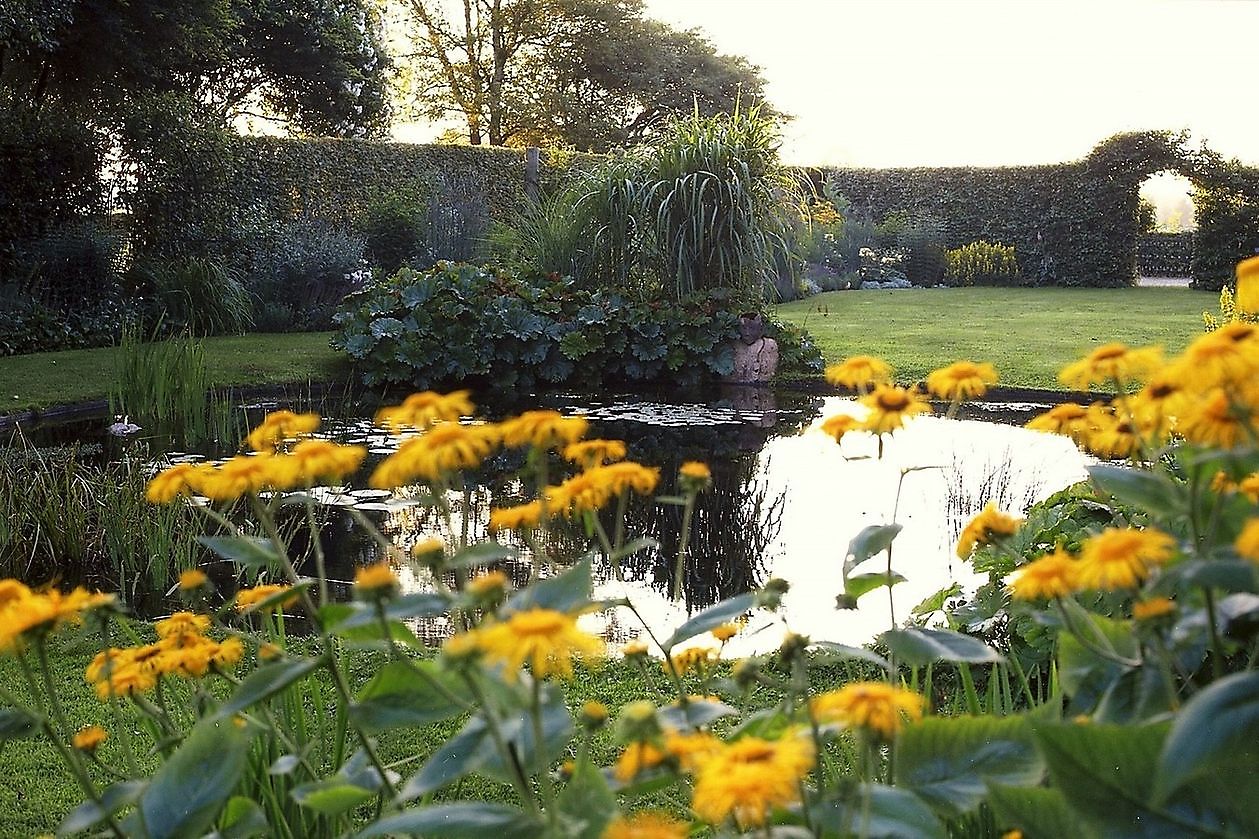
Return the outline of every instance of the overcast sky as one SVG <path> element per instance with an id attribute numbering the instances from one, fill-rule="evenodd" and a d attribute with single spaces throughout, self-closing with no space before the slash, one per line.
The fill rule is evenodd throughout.
<path id="1" fill-rule="evenodd" d="M 794 163 L 878 166 L 1042 163 L 1079 158 L 1104 137 L 1122 130 L 1150 128 L 1187 129 L 1224 154 L 1259 164 L 1259 3 L 1242 0 L 860 0 L 646 0 L 649 15 L 681 28 L 700 28 L 723 52 L 742 54 L 762 68 L 773 104 L 795 116 L 785 134 L 784 159 Z"/>

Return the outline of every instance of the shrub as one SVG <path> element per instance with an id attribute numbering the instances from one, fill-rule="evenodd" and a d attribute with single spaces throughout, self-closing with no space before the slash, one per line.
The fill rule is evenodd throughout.
<path id="1" fill-rule="evenodd" d="M 133 269 L 151 289 L 162 309 L 162 318 L 166 327 L 174 331 L 185 330 L 197 336 L 240 333 L 253 324 L 253 299 L 235 272 L 212 260 L 196 258 L 177 258 L 171 261 L 151 262 Z"/>
<path id="2" fill-rule="evenodd" d="M 905 263 L 905 274 L 912 284 L 923 286 L 936 286 L 943 280 L 945 269 L 946 226 L 943 221 L 935 217 L 925 215 L 916 218 L 900 233 L 897 244 L 908 253 Z"/>
<path id="3" fill-rule="evenodd" d="M 1019 284 L 1021 277 L 1014 247 L 991 243 L 981 240 L 944 253 L 944 281 L 951 286 L 994 286 Z"/>
<path id="4" fill-rule="evenodd" d="M 93 219 L 79 219 L 54 228 L 25 244 L 19 252 L 13 272 L 15 276 L 22 277 L 31 293 L 52 306 L 70 311 L 86 311 L 94 304 L 117 296 L 121 288 L 124 266 L 124 238 L 119 231 L 107 223 Z"/>
<path id="5" fill-rule="evenodd" d="M 738 313 L 746 309 L 719 291 L 668 304 L 636 303 L 610 290 L 590 290 L 557 275 L 519 274 L 505 269 L 442 262 L 430 271 L 420 273 L 405 269 L 348 297 L 336 317 L 339 331 L 332 341 L 355 361 L 366 384 L 405 383 L 421 387 L 478 378 L 497 387 L 529 387 L 539 383 L 596 384 L 605 380 L 646 381 L 666 378 L 682 384 L 730 373 L 734 361 L 730 342 L 738 336 Z M 817 365 L 816 351 L 800 347 L 779 350 L 795 356 L 809 355 Z"/>
<path id="6" fill-rule="evenodd" d="M 391 274 L 404 265 L 418 268 L 428 266 L 435 260 L 427 242 L 428 205 L 398 194 L 389 194 L 371 203 L 366 210 L 360 229 L 364 244 L 366 257 L 372 266 L 386 274 Z"/>
<path id="7" fill-rule="evenodd" d="M 274 240 L 257 255 L 247 284 L 255 299 L 255 324 L 261 331 L 310 331 L 330 328 L 336 307 L 345 295 L 363 285 L 370 273 L 365 265 L 363 240 L 342 229 L 314 219 L 298 219 L 281 228 Z"/>

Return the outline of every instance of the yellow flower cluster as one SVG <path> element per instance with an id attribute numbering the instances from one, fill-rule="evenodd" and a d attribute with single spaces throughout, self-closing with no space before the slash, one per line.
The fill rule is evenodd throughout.
<path id="1" fill-rule="evenodd" d="M 839 364 L 828 366 L 823 374 L 829 383 L 835 386 L 863 392 L 878 384 L 887 384 L 891 382 L 891 368 L 883 360 L 867 355 L 851 356 Z"/>
<path id="2" fill-rule="evenodd" d="M 182 612 L 154 624 L 160 637 L 156 643 L 127 648 L 112 648 L 99 652 L 85 670 L 86 681 L 94 686 L 99 697 L 103 700 L 113 696 L 127 696 L 152 690 L 163 675 L 198 679 L 214 668 L 225 670 L 238 661 L 243 653 L 243 644 L 238 638 L 230 638 L 217 642 L 203 634 L 210 624 L 206 616 Z"/>
<path id="3" fill-rule="evenodd" d="M 401 405 L 383 408 L 376 415 L 375 422 L 396 432 L 406 427 L 425 430 L 440 422 L 457 422 L 463 417 L 473 415 L 476 406 L 470 401 L 470 390 L 460 390 L 447 394 L 441 394 L 430 391 L 413 394 L 405 399 Z"/>
<path id="4" fill-rule="evenodd" d="M 266 414 L 262 423 L 250 432 L 246 439 L 246 443 L 253 452 L 269 452 L 288 439 L 312 433 L 319 427 L 320 417 L 313 413 L 297 414 L 286 409 Z"/>
<path id="5" fill-rule="evenodd" d="M 813 767 L 814 756 L 811 744 L 803 738 L 789 737 L 775 741 L 748 736 L 726 745 L 699 765 L 694 786 L 692 808 L 700 818 L 714 824 L 721 824 L 731 817 L 741 829 L 764 825 L 772 809 L 799 802 L 801 778 Z"/>
<path id="6" fill-rule="evenodd" d="M 455 423 L 442 423 L 431 428 L 421 436 L 408 440 L 393 454 L 380 463 L 371 475 L 370 485 L 377 488 L 391 489 L 421 480 L 436 482 L 452 471 L 476 468 L 498 445 L 502 439 L 500 427 L 488 424 L 466 425 Z"/>
<path id="7" fill-rule="evenodd" d="M 628 817 L 618 816 L 609 824 L 602 835 L 602 839 L 686 839 L 690 831 L 690 825 L 663 813 L 652 811 L 642 811 Z"/>
<path id="8" fill-rule="evenodd" d="M 940 399 L 958 401 L 983 395 L 991 385 L 997 384 L 998 374 L 993 364 L 959 361 L 927 374 L 926 383 L 928 392 Z"/>
<path id="9" fill-rule="evenodd" d="M 1169 535 L 1153 528 L 1108 528 L 1084 541 L 1078 558 L 1060 548 L 1020 568 L 1011 579 L 1009 585 L 1013 598 L 1021 600 L 1036 600 L 1058 598 L 1077 591 L 1092 590 L 1110 591 L 1135 588 L 1150 577 L 1153 569 L 1166 563 L 1175 555 L 1176 541 Z"/>
<path id="10" fill-rule="evenodd" d="M 400 588 L 400 582 L 389 563 L 385 561 L 359 567 L 355 570 L 354 587 L 360 593 L 373 596 L 394 592 Z"/>
<path id="11" fill-rule="evenodd" d="M 553 675 L 571 679 L 574 658 L 593 660 L 603 657 L 604 645 L 601 640 L 577 628 L 575 615 L 544 608 L 536 608 L 515 612 L 501 621 L 491 621 L 463 635 L 466 644 L 471 644 L 492 663 L 501 663 L 510 677 L 527 662 L 534 678 L 546 678 Z"/>
<path id="12" fill-rule="evenodd" d="M 1162 351 L 1159 347 L 1131 348 L 1122 343 L 1114 342 L 1099 346 L 1084 358 L 1070 364 L 1061 371 L 1059 378 L 1064 385 L 1083 391 L 1095 384 L 1112 385 L 1122 389 L 1131 383 L 1144 380 L 1163 364 Z"/>
<path id="13" fill-rule="evenodd" d="M 531 446 L 543 449 L 551 449 L 565 447 L 575 443 L 584 437 L 588 426 L 587 420 L 582 417 L 565 417 L 556 411 L 548 410 L 536 410 L 525 412 L 501 423 L 502 441 L 504 446 L 511 447 Z"/>
<path id="14" fill-rule="evenodd" d="M 834 691 L 821 694 L 810 701 L 809 707 L 813 718 L 820 723 L 836 723 L 869 731 L 885 739 L 891 739 L 900 731 L 906 718 L 916 721 L 922 718 L 926 700 L 919 694 L 895 687 L 885 682 L 854 682 Z"/>
<path id="15" fill-rule="evenodd" d="M 108 734 L 104 728 L 98 725 L 88 725 L 73 735 L 71 745 L 77 750 L 90 754 L 95 752 L 104 741 L 108 738 Z"/>
<path id="16" fill-rule="evenodd" d="M 591 467 L 556 486 L 548 486 L 544 492 L 548 515 L 562 517 L 578 516 L 584 513 L 601 509 L 623 493 L 631 492 L 649 496 L 659 484 L 660 470 L 630 461 L 625 461 Z M 541 499 L 512 507 L 491 509 L 488 528 L 493 532 L 504 530 L 534 528 L 540 524 L 542 513 Z"/>
<path id="17" fill-rule="evenodd" d="M 963 559 L 968 558 L 976 547 L 992 543 L 995 539 L 1012 535 L 1016 532 L 1024 520 L 997 510 L 994 503 L 989 502 L 980 513 L 967 524 L 960 536 L 956 551 L 958 556 Z"/>
<path id="18" fill-rule="evenodd" d="M 149 482 L 145 496 L 151 503 L 167 504 L 182 496 L 201 495 L 215 501 L 229 501 L 246 495 L 308 487 L 324 482 L 337 482 L 356 471 L 366 455 L 365 447 L 340 445 L 324 440 L 304 440 L 296 445 L 290 454 L 262 453 L 236 456 L 220 464 L 179 464 L 162 471 Z"/>
<path id="19" fill-rule="evenodd" d="M 263 584 L 252 588 L 242 589 L 236 595 L 235 604 L 238 611 L 243 612 L 258 608 L 263 603 L 290 590 L 290 586 L 274 584 Z M 299 600 L 298 595 L 294 594 L 267 607 L 269 611 L 294 605 Z"/>
<path id="20" fill-rule="evenodd" d="M 80 622 L 85 611 L 114 603 L 114 595 L 89 592 L 81 587 L 64 594 L 57 590 L 35 591 L 14 579 L 0 580 L 0 652 L 19 649 L 24 638 L 54 630 L 62 624 Z"/>
<path id="21" fill-rule="evenodd" d="M 622 441 L 616 440 L 594 439 L 570 444 L 564 448 L 563 455 L 565 459 L 586 469 L 624 460 L 627 454 L 626 444 Z"/>

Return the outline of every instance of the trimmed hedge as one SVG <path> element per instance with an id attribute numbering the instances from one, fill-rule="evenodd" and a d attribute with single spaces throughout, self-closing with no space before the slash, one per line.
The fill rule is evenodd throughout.
<path id="1" fill-rule="evenodd" d="M 1054 165 L 986 168 L 814 169 L 817 186 L 826 181 L 858 211 L 877 221 L 896 211 L 941 218 L 945 223 L 946 246 L 952 249 L 976 240 L 999 241 L 1015 246 L 1023 275 L 1038 284 L 1077 286 L 1126 286 L 1135 283 L 1138 192 L 1142 180 L 1159 171 L 1182 168 L 1183 158 L 1179 139 L 1166 131 L 1117 135 L 1102 142 L 1082 161 Z"/>
<path id="2" fill-rule="evenodd" d="M 498 389 L 531 388 L 541 383 L 594 386 L 608 381 L 692 384 L 731 373 L 734 361 L 731 342 L 738 338 L 740 306 L 721 288 L 677 303 L 633 302 L 609 290 L 590 290 L 557 275 L 519 274 L 497 267 L 443 262 L 423 273 L 406 268 L 347 297 L 335 318 L 339 328 L 332 345 L 350 355 L 365 385 L 399 384 L 420 389 L 479 381 Z M 803 333 L 780 325 L 766 312 L 767 333 L 779 340 L 782 369 L 821 371 L 821 355 Z"/>
<path id="3" fill-rule="evenodd" d="M 1236 161 L 1226 161 L 1207 153 L 1193 177 L 1196 185 L 1194 196 L 1196 229 L 1191 273 L 1194 287 L 1217 291 L 1225 285 L 1233 285 L 1236 262 L 1259 253 L 1259 167 L 1244 166 Z"/>
<path id="4" fill-rule="evenodd" d="M 1137 267 L 1140 276 L 1161 277 L 1187 277 L 1191 275 L 1195 235 L 1193 231 L 1181 232 L 1157 232 L 1140 234 L 1137 245 Z"/>

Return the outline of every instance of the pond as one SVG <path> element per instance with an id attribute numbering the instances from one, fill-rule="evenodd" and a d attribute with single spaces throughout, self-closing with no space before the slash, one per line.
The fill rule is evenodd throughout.
<path id="1" fill-rule="evenodd" d="M 549 407 L 590 419 L 591 435 L 625 439 L 631 459 L 662 468 L 664 492 L 683 460 L 705 460 L 712 467 L 713 485 L 698 501 L 681 601 L 669 599 L 681 520 L 681 508 L 645 502 L 630 505 L 627 533 L 650 537 L 660 544 L 622 561 L 622 580 L 596 565 L 596 598 L 629 598 L 657 632 L 665 632 L 699 609 L 780 576 L 791 584 L 782 611 L 755 614 L 727 649 L 736 657 L 776 648 L 787 629 L 816 639 L 859 645 L 891 625 L 892 618 L 902 622 L 919 601 L 956 581 L 965 587 L 978 581 L 953 552 L 962 526 L 989 501 L 1016 512 L 1085 477 L 1087 458 L 1068 440 L 1015 426 L 1046 406 L 987 402 L 968 406 L 964 418 L 920 417 L 885 441 L 881 458 L 875 438 L 857 433 L 838 444 L 817 429 L 824 417 L 863 410 L 853 399 L 749 388 L 728 389 L 682 394 L 536 395 L 524 407 Z M 331 576 L 351 580 L 354 566 L 379 559 L 381 550 L 357 523 L 351 509 L 369 517 L 405 557 L 412 545 L 433 537 L 453 539 L 433 507 L 414 491 L 383 492 L 365 487 L 371 466 L 399 446 L 400 438 L 372 425 L 373 402 L 335 410 L 325 404 L 322 436 L 369 447 L 369 460 L 349 487 L 317 487 Z M 891 603 L 884 588 L 862 597 L 856 609 L 836 609 L 847 544 L 863 527 L 895 520 L 904 527 L 895 543 L 892 568 L 907 579 L 892 589 Z M 518 504 L 526 495 L 512 475 L 522 462 L 518 452 L 498 454 L 449 497 L 454 529 L 472 540 L 485 539 L 490 508 Z M 585 625 L 617 644 L 635 637 L 642 631 L 636 618 L 624 608 L 585 616 Z M 211 449 L 202 452 L 156 451 L 152 440 L 129 441 L 114 456 L 142 456 L 157 465 L 224 455 Z M 568 562 L 586 554 L 592 543 L 577 527 L 553 531 L 547 549 Z M 241 424 L 258 422 L 269 409 L 305 406 L 284 399 L 236 406 Z M 433 584 L 426 569 L 404 565 L 399 572 L 408 590 L 423 590 Z M 527 548 L 519 544 L 520 556 L 504 566 L 519 585 L 526 581 L 532 563 Z M 420 637 L 435 644 L 449 632 L 444 618 L 414 625 Z M 234 585 L 231 568 L 210 569 L 225 591 Z M 515 405 L 487 409 L 491 418 L 523 409 Z M 300 528 L 294 527 L 294 551 L 307 553 Z M 884 570 L 882 554 L 860 570 Z M 171 605 L 149 601 L 149 610 L 159 612 Z M 335 588 L 347 597 L 347 584 Z"/>

